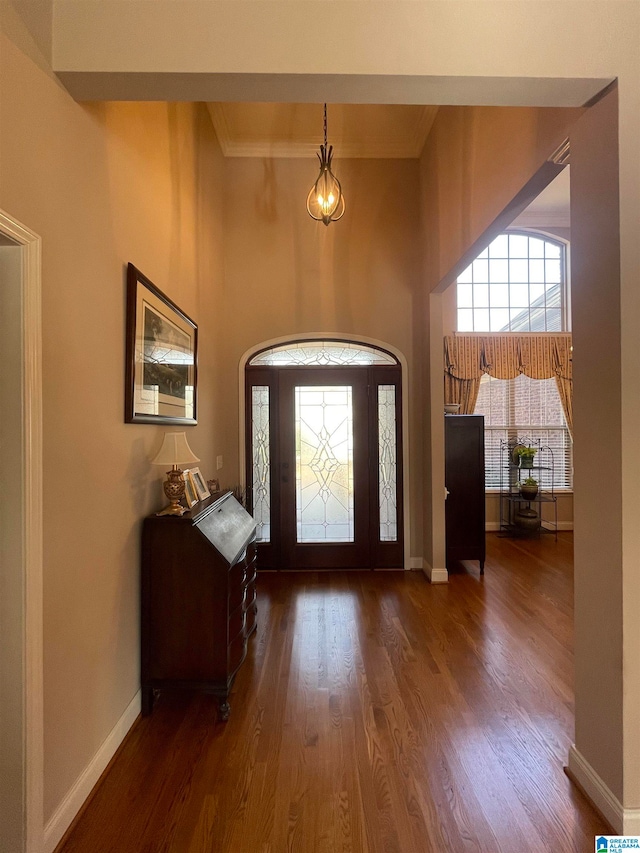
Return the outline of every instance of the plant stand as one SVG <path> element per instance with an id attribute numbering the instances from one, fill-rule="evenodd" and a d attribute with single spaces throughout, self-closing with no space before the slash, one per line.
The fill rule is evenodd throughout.
<path id="1" fill-rule="evenodd" d="M 557 497 L 554 492 L 554 472 L 553 451 L 547 446 L 542 444 L 540 440 L 519 437 L 508 441 L 501 441 L 501 449 L 500 535 L 529 537 L 544 534 L 553 534 L 557 540 L 558 525 L 557 504 Z M 531 467 L 515 464 L 513 457 L 514 448 L 519 445 L 534 447 L 537 451 Z M 535 497 L 522 495 L 520 490 L 522 481 L 531 476 L 538 481 L 538 491 Z"/>

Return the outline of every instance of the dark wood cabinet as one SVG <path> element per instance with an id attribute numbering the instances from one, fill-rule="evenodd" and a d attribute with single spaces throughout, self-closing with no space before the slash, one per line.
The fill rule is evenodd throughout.
<path id="1" fill-rule="evenodd" d="M 152 516 L 144 519 L 142 537 L 141 594 L 141 656 L 142 714 L 149 714 L 153 708 L 154 691 L 169 688 L 201 689 L 218 697 L 221 719 L 226 720 L 229 714 L 228 697 L 235 675 L 246 655 L 248 638 L 255 629 L 257 612 L 255 522 L 230 492 L 220 497 L 214 497 L 200 503 L 183 516 Z"/>
<path id="2" fill-rule="evenodd" d="M 480 564 L 480 574 L 484 573 L 485 551 L 485 484 L 484 461 L 484 417 L 477 415 L 445 415 L 445 484 L 447 491 L 445 506 L 446 536 L 446 565 L 457 560 L 478 560 Z"/>

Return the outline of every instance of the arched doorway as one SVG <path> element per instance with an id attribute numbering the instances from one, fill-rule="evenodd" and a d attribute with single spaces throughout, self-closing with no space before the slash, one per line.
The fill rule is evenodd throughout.
<path id="1" fill-rule="evenodd" d="M 358 342 L 335 340 L 305 340 L 289 342 L 256 352 L 245 366 L 246 412 L 246 462 L 248 503 L 257 523 L 261 567 L 274 569 L 373 568 L 401 568 L 404 564 L 402 479 L 402 368 L 396 356 L 381 348 Z"/>

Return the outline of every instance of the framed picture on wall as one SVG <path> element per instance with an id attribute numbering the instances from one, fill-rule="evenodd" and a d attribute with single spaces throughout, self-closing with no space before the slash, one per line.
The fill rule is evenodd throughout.
<path id="1" fill-rule="evenodd" d="M 198 467 L 189 469 L 195 483 L 197 493 L 200 500 L 210 496 L 210 492 Z"/>
<path id="2" fill-rule="evenodd" d="M 182 425 L 196 425 L 197 379 L 197 325 L 185 313 L 134 266 L 129 263 L 127 271 L 126 369 L 125 384 L 125 422 Z"/>

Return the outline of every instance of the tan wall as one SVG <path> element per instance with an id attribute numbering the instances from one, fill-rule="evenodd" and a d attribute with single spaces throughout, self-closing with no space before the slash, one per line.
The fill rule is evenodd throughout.
<path id="1" fill-rule="evenodd" d="M 562 493 L 557 493 L 557 521 L 559 530 L 569 530 L 573 529 L 573 492 L 566 493 Z M 486 526 L 488 530 L 498 530 L 500 521 L 500 499 L 498 493 L 487 493 L 486 498 Z M 551 504 L 542 504 L 543 516 L 544 520 L 555 523 L 555 518 Z"/>
<path id="2" fill-rule="evenodd" d="M 445 523 L 444 406 L 444 391 L 443 372 L 444 366 L 442 340 L 442 297 L 439 293 L 425 294 L 425 326 L 428 331 L 428 342 L 425 347 L 428 364 L 423 373 L 425 402 L 423 453 L 423 476 L 425 484 L 423 553 L 425 568 L 430 579 L 446 580 Z"/>
<path id="3" fill-rule="evenodd" d="M 305 208 L 306 196 L 317 174 L 312 160 L 256 159 L 236 158 L 225 161 L 226 182 L 225 209 L 225 297 L 215 324 L 224 343 L 222 370 L 226 415 L 225 452 L 231 463 L 225 477 L 238 477 L 238 368 L 242 354 L 261 342 L 282 336 L 293 337 L 315 332 L 374 338 L 399 349 L 409 365 L 412 511 L 412 555 L 421 555 L 421 527 L 420 434 L 421 430 L 420 371 L 422 360 L 422 335 L 419 284 L 417 161 L 336 160 L 334 166 L 345 193 L 347 213 L 342 220 L 327 227 L 310 219 Z"/>
<path id="4" fill-rule="evenodd" d="M 0 197 L 3 208 L 43 238 L 44 498 L 45 816 L 47 820 L 103 742 L 139 688 L 138 554 L 140 518 L 162 505 L 161 472 L 149 462 L 166 428 L 123 424 L 125 265 L 131 260 L 201 325 L 199 425 L 187 433 L 205 475 L 212 471 L 224 408 L 216 402 L 213 374 L 217 367 L 216 322 L 221 262 L 220 155 L 205 108 L 188 105 L 79 105 L 2 36 L 0 55 Z"/>
<path id="5" fill-rule="evenodd" d="M 618 798 L 624 797 L 623 747 L 638 753 L 639 736 L 636 724 L 623 738 L 622 575 L 613 568 L 622 564 L 622 484 L 621 423 L 622 378 L 618 359 L 621 345 L 620 262 L 618 209 L 617 92 L 613 92 L 579 121 L 572 132 L 571 189 L 574 371 L 575 509 L 575 618 L 576 640 L 586 652 L 576 663 L 576 746 Z M 627 666 L 628 677 L 637 666 L 637 645 Z M 605 632 L 594 629 L 605 618 L 609 629 Z M 608 697 L 606 710 L 597 694 Z M 633 797 L 637 797 L 640 790 L 636 785 Z"/>
<path id="6" fill-rule="evenodd" d="M 448 276 L 480 238 L 493 226 L 494 222 L 565 138 L 571 125 L 582 112 L 574 109 L 479 107 L 441 107 L 422 154 L 423 168 L 423 197 L 425 201 L 424 235 L 428 262 L 427 287 L 432 290 Z M 508 223 L 501 222 L 497 230 L 502 230 Z"/>

